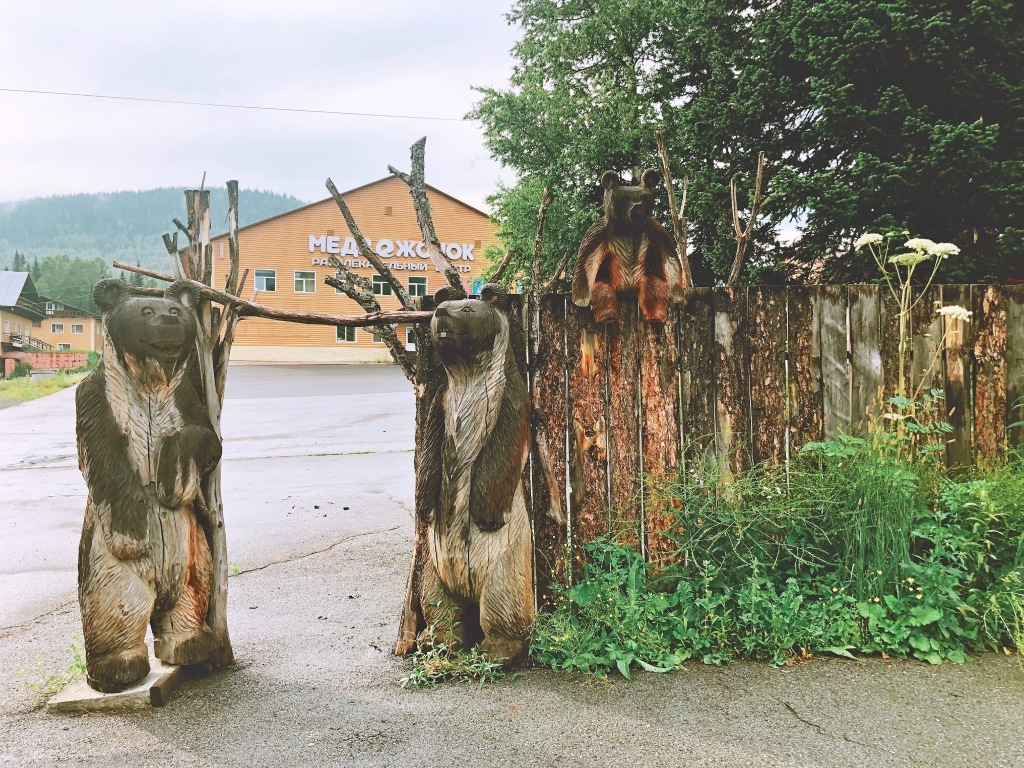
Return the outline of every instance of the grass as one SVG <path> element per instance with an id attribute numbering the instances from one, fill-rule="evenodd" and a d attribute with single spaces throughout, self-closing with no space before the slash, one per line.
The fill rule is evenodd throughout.
<path id="1" fill-rule="evenodd" d="M 41 657 L 37 658 L 33 666 L 22 667 L 18 672 L 23 681 L 26 688 L 36 694 L 40 705 L 48 699 L 59 692 L 75 677 L 86 672 L 84 641 L 82 637 L 76 637 L 69 647 L 71 661 L 66 666 L 56 668 L 44 664 Z"/>
<path id="2" fill-rule="evenodd" d="M 59 372 L 47 379 L 33 381 L 30 377 L 24 377 L 0 380 L 0 402 L 18 404 L 53 394 L 78 383 L 84 378 L 85 373 L 74 373 L 68 374 Z"/>

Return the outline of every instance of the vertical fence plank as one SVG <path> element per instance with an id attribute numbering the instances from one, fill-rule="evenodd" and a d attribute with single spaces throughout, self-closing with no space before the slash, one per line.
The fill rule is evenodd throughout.
<path id="1" fill-rule="evenodd" d="M 908 379 L 912 393 L 927 393 L 932 389 L 941 389 L 943 385 L 942 366 L 942 351 L 941 347 L 943 330 L 941 316 L 936 313 L 936 305 L 942 305 L 942 286 L 931 286 L 919 299 L 915 297 L 910 319 L 911 349 L 911 362 Z"/>
<path id="2" fill-rule="evenodd" d="M 840 433 L 849 433 L 851 429 L 851 398 L 848 355 L 849 351 L 847 319 L 848 295 L 847 286 L 832 285 L 824 287 L 816 297 L 820 302 L 820 340 L 822 355 L 823 411 L 823 435 L 826 440 L 832 440 Z"/>
<path id="3" fill-rule="evenodd" d="M 552 585 L 568 581 L 568 505 L 566 497 L 566 446 L 567 428 L 566 377 L 566 296 L 555 294 L 542 297 L 539 302 L 537 351 L 532 360 L 534 438 L 531 457 L 536 585 L 538 608 L 553 607 Z"/>
<path id="4" fill-rule="evenodd" d="M 1006 353 L 1007 349 L 1007 316 L 1004 299 L 998 286 L 972 285 L 971 290 L 971 308 L 973 313 L 975 382 L 973 409 L 974 422 L 973 439 L 975 461 L 991 461 L 1002 455 L 1005 438 L 1007 407 Z"/>
<path id="5" fill-rule="evenodd" d="M 712 457 L 715 435 L 714 328 L 713 289 L 704 287 L 688 289 L 680 314 L 679 341 L 682 433 L 684 444 L 684 466 L 691 470 L 706 463 Z"/>
<path id="6" fill-rule="evenodd" d="M 1006 304 L 1007 322 L 1007 339 L 1006 372 L 1007 387 L 1006 396 L 1007 411 L 1006 422 L 1008 429 L 1007 439 L 1010 447 L 1024 446 L 1024 285 L 1013 285 L 1002 288 Z"/>
<path id="7" fill-rule="evenodd" d="M 642 329 L 637 298 L 620 300 L 620 318 L 618 323 L 610 323 L 607 328 L 608 348 L 608 401 L 609 405 L 608 442 L 611 525 L 620 542 L 631 544 L 645 554 L 643 533 L 640 428 L 640 385 L 639 362 Z"/>
<path id="8" fill-rule="evenodd" d="M 970 357 L 974 323 L 970 321 L 965 322 L 946 316 L 943 321 L 945 344 L 944 356 L 945 392 L 945 406 L 946 418 L 953 429 L 947 444 L 947 459 L 949 467 L 966 467 L 972 464 L 972 454 L 970 401 L 971 363 Z M 970 285 L 948 285 L 943 287 L 943 301 L 946 306 L 956 305 L 970 309 Z"/>
<path id="9" fill-rule="evenodd" d="M 606 389 L 606 334 L 594 324 L 591 308 L 567 304 L 567 340 L 566 352 L 569 387 L 568 396 L 570 463 L 570 537 L 574 561 L 582 560 L 582 548 L 588 541 L 608 533 L 608 507 L 607 443 L 605 399 Z"/>
<path id="10" fill-rule="evenodd" d="M 883 388 L 883 379 L 881 350 L 879 285 L 850 285 L 849 290 L 849 318 L 851 397 L 851 422 L 854 429 L 863 430 L 871 420 L 879 415 L 880 392 Z"/>
<path id="11" fill-rule="evenodd" d="M 878 287 L 879 303 L 879 342 L 882 372 L 882 403 L 897 393 L 898 387 L 900 354 L 899 350 L 900 332 L 899 316 L 900 308 L 899 303 L 887 286 L 882 285 Z M 910 348 L 910 321 L 908 317 L 905 332 L 907 336 L 907 349 L 903 356 L 904 373 L 905 381 L 904 388 L 910 390 L 907 385 L 911 363 Z"/>
<path id="12" fill-rule="evenodd" d="M 786 395 L 787 307 L 787 292 L 785 287 L 766 286 L 748 289 L 749 304 L 748 308 L 750 341 L 750 397 L 753 461 L 757 463 L 782 464 L 786 458 L 786 440 L 788 425 Z"/>
<path id="13" fill-rule="evenodd" d="M 640 359 L 643 463 L 646 546 L 648 560 L 657 567 L 666 563 L 675 548 L 673 541 L 662 533 L 671 527 L 674 521 L 672 506 L 665 493 L 667 486 L 677 479 L 680 462 L 680 385 L 678 332 L 680 307 L 671 305 L 666 324 L 644 324 L 641 333 Z"/>
<path id="14" fill-rule="evenodd" d="M 747 309 L 747 288 L 721 288 L 714 291 L 716 403 L 716 454 L 721 471 L 730 475 L 740 474 L 749 467 L 750 451 L 750 402 Z"/>
<path id="15" fill-rule="evenodd" d="M 821 440 L 823 436 L 823 393 L 821 368 L 820 315 L 822 304 L 822 288 L 796 286 L 788 288 L 788 369 L 790 424 L 790 456 L 807 443 Z"/>

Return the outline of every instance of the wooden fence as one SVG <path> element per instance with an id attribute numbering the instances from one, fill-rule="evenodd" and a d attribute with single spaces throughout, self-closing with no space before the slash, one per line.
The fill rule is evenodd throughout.
<path id="1" fill-rule="evenodd" d="M 855 431 L 896 389 L 899 366 L 899 306 L 885 288 L 873 284 L 810 287 L 690 288 L 685 303 L 673 308 L 664 327 L 640 322 L 635 302 L 621 303 L 621 323 L 595 326 L 589 308 L 577 308 L 563 295 L 543 296 L 537 307 L 523 307 L 521 318 L 533 313 L 534 336 L 521 348 L 530 375 L 535 431 L 534 449 L 527 470 L 531 488 L 538 595 L 545 602 L 550 582 L 562 578 L 583 544 L 610 531 L 638 546 L 649 559 L 671 550 L 671 542 L 659 533 L 671 522 L 659 505 L 647 505 L 649 492 L 686 469 L 688 462 L 712 460 L 726 473 L 741 473 L 755 462 L 783 462 L 803 444 Z M 1024 396 L 1024 286 L 945 285 L 932 287 L 916 306 L 910 319 L 905 377 L 914 390 L 944 389 L 944 418 L 953 426 L 946 452 L 949 464 L 964 465 L 997 457 L 1004 449 L 1007 425 L 1024 418 L 1024 412 L 1012 406 Z M 934 308 L 956 304 L 974 312 L 970 322 L 951 325 Z M 1024 443 L 1024 430 L 1014 428 L 1011 441 Z"/>

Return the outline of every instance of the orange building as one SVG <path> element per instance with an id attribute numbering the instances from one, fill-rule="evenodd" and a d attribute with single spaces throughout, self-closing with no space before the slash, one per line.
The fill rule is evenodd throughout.
<path id="1" fill-rule="evenodd" d="M 103 344 L 102 333 L 102 321 L 100 315 L 40 295 L 40 302 L 44 308 L 45 318 L 33 324 L 32 335 L 34 339 L 44 342 L 57 351 L 84 351 L 101 352 Z"/>
<path id="2" fill-rule="evenodd" d="M 335 256 L 356 273 L 370 280 L 383 310 L 400 309 L 398 302 L 374 268 L 358 255 L 356 244 L 334 200 L 329 198 L 239 229 L 240 270 L 250 270 L 243 292 L 246 299 L 257 290 L 256 302 L 273 307 L 347 315 L 364 314 L 362 307 L 323 281 L 326 276 L 336 274 L 328 261 Z M 407 185 L 391 176 L 342 193 L 359 227 L 373 249 L 406 286 L 411 296 L 431 295 L 446 283 L 427 256 Z M 238 325 L 232 352 L 232 361 L 287 362 L 380 362 L 392 360 L 386 347 L 369 328 L 338 328 L 247 318 Z M 427 192 L 435 227 L 442 248 L 462 275 L 467 291 L 474 292 L 482 283 L 481 275 L 488 265 L 481 252 L 489 245 L 500 246 L 495 227 L 483 212 L 428 185 Z M 215 283 L 222 284 L 229 266 L 227 234 L 213 238 Z M 412 337 L 405 325 L 399 327 L 399 336 L 412 346 Z"/>

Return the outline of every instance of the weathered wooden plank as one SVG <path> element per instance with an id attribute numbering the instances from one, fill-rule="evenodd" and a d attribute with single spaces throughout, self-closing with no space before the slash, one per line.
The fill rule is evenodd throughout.
<path id="1" fill-rule="evenodd" d="M 674 508 L 666 492 L 669 485 L 677 480 L 680 467 L 680 384 L 678 339 L 680 307 L 671 304 L 666 324 L 643 324 L 640 341 L 640 360 L 644 497 L 644 516 L 647 558 L 656 568 L 667 563 L 676 547 L 672 539 L 663 533 L 673 526 L 675 519 Z"/>
<path id="2" fill-rule="evenodd" d="M 721 288 L 714 291 L 715 334 L 714 338 L 715 352 L 716 455 L 723 477 L 736 476 L 750 467 L 750 416 L 749 341 L 747 313 L 747 288 Z"/>
<path id="3" fill-rule="evenodd" d="M 788 427 L 786 391 L 787 311 L 787 292 L 784 286 L 766 286 L 748 289 L 749 315 L 750 392 L 753 462 L 780 464 L 786 460 Z"/>
<path id="4" fill-rule="evenodd" d="M 684 445 L 683 462 L 688 471 L 704 465 L 712 458 L 715 432 L 715 418 L 714 346 L 714 324 L 713 289 L 704 287 L 688 289 L 680 314 L 679 342 L 682 435 Z"/>
<path id="5" fill-rule="evenodd" d="M 821 351 L 821 366 L 823 393 L 823 438 L 832 441 L 838 434 L 851 432 L 851 398 L 849 368 L 849 349 L 847 317 L 848 299 L 847 287 L 840 285 L 822 286 L 821 292 L 815 295 L 815 301 L 820 303 L 818 311 L 820 319 L 819 332 Z"/>
<path id="6" fill-rule="evenodd" d="M 946 419 L 953 428 L 947 443 L 947 462 L 950 467 L 968 467 L 972 462 L 970 398 L 971 366 L 970 353 L 973 343 L 973 323 L 946 316 L 943 321 L 945 344 L 944 360 L 945 392 L 945 405 Z M 943 302 L 946 307 L 956 305 L 966 309 L 970 308 L 970 285 L 948 285 L 943 287 Z"/>
<path id="7" fill-rule="evenodd" d="M 973 359 L 974 363 L 973 440 L 975 462 L 991 462 L 1002 455 L 1005 444 L 1007 405 L 1006 353 L 1007 349 L 1007 315 L 1005 301 L 998 286 L 972 285 L 971 292 L 972 323 L 974 327 Z"/>
<path id="8" fill-rule="evenodd" d="M 942 351 L 941 347 L 943 328 L 941 316 L 936 313 L 936 306 L 942 304 L 942 286 L 931 286 L 923 295 L 915 296 L 909 324 L 910 330 L 911 361 L 908 378 L 910 389 L 907 397 L 919 397 L 933 389 L 941 389 L 943 384 L 942 367 Z"/>
<path id="9" fill-rule="evenodd" d="M 790 422 L 790 456 L 807 443 L 821 440 L 823 436 L 823 394 L 821 370 L 820 313 L 823 304 L 821 287 L 792 286 L 788 290 L 788 370 Z"/>
<path id="10" fill-rule="evenodd" d="M 872 420 L 880 415 L 881 394 L 884 386 L 881 351 L 880 306 L 879 285 L 850 285 L 849 289 L 849 319 L 851 399 L 851 417 L 853 427 L 859 431 L 865 430 Z"/>
<path id="11" fill-rule="evenodd" d="M 635 298 L 620 301 L 620 318 L 618 323 L 606 323 L 606 335 L 608 342 L 608 448 L 611 524 L 613 532 L 621 542 L 630 544 L 644 551 L 641 478 L 639 354 L 642 331 L 638 303 Z"/>
<path id="12" fill-rule="evenodd" d="M 609 533 L 609 511 L 606 439 L 606 373 L 607 363 L 605 331 L 596 326 L 590 309 L 567 304 L 566 320 L 567 334 L 566 349 L 568 380 L 567 406 L 569 415 L 570 539 L 574 562 L 581 561 L 583 546 L 593 539 Z"/>
<path id="13" fill-rule="evenodd" d="M 1006 393 L 1008 436 L 1008 444 L 1012 447 L 1024 446 L 1024 285 L 1003 286 L 1003 294 L 1006 306 L 1007 336 L 1006 367 Z"/>
<path id="14" fill-rule="evenodd" d="M 533 392 L 534 437 L 529 468 L 532 472 L 532 517 L 534 528 L 534 563 L 536 578 L 536 595 L 539 608 L 553 608 L 552 586 L 568 582 L 568 505 L 566 497 L 566 440 L 567 434 L 566 373 L 566 296 L 559 294 L 542 296 L 535 320 L 538 330 L 536 351 L 531 361 L 531 381 Z"/>
<path id="15" fill-rule="evenodd" d="M 899 346 L 900 336 L 900 308 L 898 300 L 893 296 L 888 286 L 878 286 L 879 300 L 879 343 L 881 359 L 883 385 L 882 400 L 883 404 L 890 398 L 896 394 L 898 389 L 900 352 Z M 907 340 L 906 348 L 902 356 L 904 368 L 904 388 L 908 390 L 909 374 L 911 365 L 910 318 L 907 317 L 905 332 Z"/>

